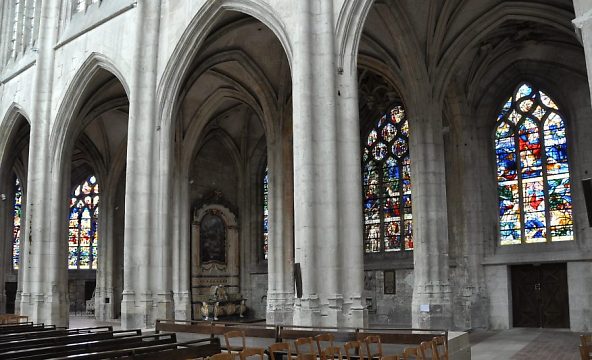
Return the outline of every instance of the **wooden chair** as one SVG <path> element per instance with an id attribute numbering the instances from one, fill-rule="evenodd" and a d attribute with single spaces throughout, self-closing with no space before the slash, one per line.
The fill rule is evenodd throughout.
<path id="1" fill-rule="evenodd" d="M 225 333 L 224 334 L 225 341 L 225 345 L 229 354 L 233 352 L 231 351 L 239 352 L 246 348 L 246 344 L 245 335 L 244 331 L 240 330 L 233 330 Z M 241 339 L 241 345 L 239 346 L 230 344 L 232 339 L 237 339 L 237 338 Z"/>
<path id="2" fill-rule="evenodd" d="M 294 341 L 297 357 L 298 360 L 316 360 L 317 354 L 314 348 L 314 344 L 315 344 L 314 340 L 310 337 L 304 338 L 299 338 Z"/>
<path id="3" fill-rule="evenodd" d="M 315 339 L 317 346 L 319 357 L 323 360 L 325 359 L 324 352 L 326 349 L 335 347 L 334 346 L 334 337 L 332 334 L 326 333 L 328 334 L 320 334 L 316 336 L 315 335 Z M 328 347 L 323 347 L 322 344 L 323 342 L 328 343 Z"/>
<path id="4" fill-rule="evenodd" d="M 321 358 L 325 360 L 342 360 L 343 358 L 341 350 L 339 346 L 331 346 L 326 348 L 325 348 L 322 353 Z"/>
<path id="5" fill-rule="evenodd" d="M 419 350 L 419 348 L 405 348 L 402 355 L 403 355 L 403 360 L 424 360 L 424 358 Z"/>
<path id="6" fill-rule="evenodd" d="M 421 342 L 419 347 L 419 351 L 423 359 L 435 359 L 433 353 L 433 341 L 425 341 Z"/>
<path id="7" fill-rule="evenodd" d="M 269 346 L 269 352 L 271 360 L 276 360 L 275 353 L 279 352 L 286 353 L 286 359 L 288 360 L 292 360 L 292 356 L 289 343 L 285 343 L 281 342 L 283 343 L 275 343 Z M 281 360 L 281 356 L 280 358 L 277 360 Z"/>
<path id="8" fill-rule="evenodd" d="M 345 355 L 347 360 L 352 360 L 350 356 L 359 356 L 359 359 L 362 360 L 364 359 L 363 352 L 364 352 L 360 341 L 354 340 L 355 341 L 350 341 L 345 343 L 344 345 Z"/>
<path id="9" fill-rule="evenodd" d="M 209 357 L 208 356 L 208 360 L 233 360 L 233 355 L 229 353 L 217 353 L 219 354 L 215 354 Z"/>
<path id="10" fill-rule="evenodd" d="M 448 354 L 447 343 L 444 336 L 438 336 L 433 338 L 432 342 L 433 342 L 432 352 L 433 354 L 433 358 L 437 360 L 448 360 Z"/>
<path id="11" fill-rule="evenodd" d="M 366 350 L 366 354 L 369 360 L 373 358 L 379 358 L 379 359 L 383 357 L 383 353 L 381 340 L 380 336 L 376 335 L 372 335 L 364 338 L 364 341 Z M 376 345 L 376 351 L 372 352 L 372 344 Z"/>
<path id="12" fill-rule="evenodd" d="M 592 345 L 592 334 L 581 334 L 580 337 L 581 345 L 585 346 L 589 346 Z"/>
<path id="13" fill-rule="evenodd" d="M 579 348 L 580 352 L 581 360 L 592 360 L 592 346 L 588 345 L 580 345 Z"/>
<path id="14" fill-rule="evenodd" d="M 265 354 L 264 349 L 260 348 L 244 348 L 239 354 L 240 360 L 246 360 L 250 357 L 254 356 L 258 356 L 261 358 L 258 360 L 265 360 Z"/>

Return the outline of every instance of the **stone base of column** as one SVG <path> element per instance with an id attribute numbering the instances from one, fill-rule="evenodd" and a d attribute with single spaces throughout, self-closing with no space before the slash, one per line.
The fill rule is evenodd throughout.
<path id="1" fill-rule="evenodd" d="M 321 304 L 321 321 L 323 326 L 341 326 L 344 321 L 343 300 L 343 296 L 340 294 L 336 294 L 327 298 L 327 303 Z"/>
<path id="2" fill-rule="evenodd" d="M 266 319 L 267 324 L 292 324 L 294 315 L 294 294 L 292 293 L 272 292 L 268 291 L 267 296 Z"/>
<path id="3" fill-rule="evenodd" d="M 163 292 L 156 295 L 155 302 L 156 300 L 154 315 L 154 324 L 156 321 L 156 319 L 165 319 L 169 320 L 174 319 L 174 303 L 173 296 L 172 292 Z"/>
<path id="4" fill-rule="evenodd" d="M 173 293 L 174 309 L 174 319 L 179 320 L 192 320 L 191 307 L 191 298 L 189 292 L 179 292 L 177 293 Z"/>
<path id="5" fill-rule="evenodd" d="M 431 283 L 423 285 L 417 285 L 413 294 L 412 307 L 412 328 L 435 329 L 450 329 L 453 327 L 450 285 L 447 283 Z"/>
<path id="6" fill-rule="evenodd" d="M 296 325 L 310 326 L 321 325 L 321 313 L 320 300 L 318 295 L 314 294 L 300 299 L 294 299 L 294 303 L 293 324 Z"/>
<path id="7" fill-rule="evenodd" d="M 125 290 L 123 292 L 123 299 L 121 305 L 121 325 L 123 329 L 137 329 L 135 328 L 145 329 L 154 327 L 154 320 L 153 316 L 154 314 L 152 294 L 146 293 L 138 295 L 133 291 Z"/>
<path id="8" fill-rule="evenodd" d="M 95 293 L 95 318 L 102 321 L 106 321 L 114 318 L 113 311 L 114 307 L 113 288 L 108 288 L 102 289 L 97 287 Z M 106 302 L 107 297 L 109 299 L 109 303 Z"/>
<path id="9" fill-rule="evenodd" d="M 45 296 L 42 294 L 37 295 L 37 306 L 43 309 L 41 313 L 43 319 L 42 323 L 55 325 L 58 327 L 69 327 L 69 305 L 68 294 L 64 291 L 54 290 Z"/>
<path id="10" fill-rule="evenodd" d="M 41 294 L 22 293 L 20 297 L 19 306 L 19 310 L 21 315 L 29 317 L 29 321 L 36 323 L 44 323 L 50 325 L 55 325 L 59 327 L 67 327 L 69 324 L 69 303 L 67 299 L 67 294 L 63 293 Z"/>
<path id="11" fill-rule="evenodd" d="M 368 327 L 368 313 L 365 302 L 365 299 L 361 297 L 352 297 L 348 302 L 344 302 L 343 307 L 343 311 L 344 315 L 342 324 L 341 325 L 345 327 L 354 327 L 358 328 L 363 327 Z"/>
<path id="12" fill-rule="evenodd" d="M 21 314 L 21 307 L 22 295 L 22 291 L 18 290 L 17 291 L 15 299 L 15 314 Z"/>

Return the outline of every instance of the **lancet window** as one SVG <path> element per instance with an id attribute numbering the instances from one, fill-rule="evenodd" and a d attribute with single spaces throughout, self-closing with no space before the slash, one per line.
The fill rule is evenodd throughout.
<path id="1" fill-rule="evenodd" d="M 495 145 L 499 209 L 499 240 L 501 245 L 553 242 L 573 240 L 573 228 L 571 186 L 569 170 L 565 121 L 557 105 L 547 94 L 528 83 L 521 83 L 510 98 L 504 104 L 498 116 L 495 131 Z"/>
<path id="2" fill-rule="evenodd" d="M 376 122 L 367 137 L 363 152 L 363 167 L 362 171 L 363 181 L 364 249 L 365 253 L 394 252 L 409 250 L 413 250 L 413 231 L 411 185 L 409 146 L 409 125 L 403 106 L 397 105 L 381 116 Z"/>
<path id="3" fill-rule="evenodd" d="M 71 197 L 69 223 L 69 242 L 68 269 L 97 269 L 98 222 L 99 212 L 99 186 L 95 176 L 91 176 L 80 185 L 76 187 Z"/>

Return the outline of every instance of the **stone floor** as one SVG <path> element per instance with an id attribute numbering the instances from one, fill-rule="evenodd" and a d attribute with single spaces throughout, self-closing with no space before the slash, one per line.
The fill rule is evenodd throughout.
<path id="1" fill-rule="evenodd" d="M 580 360 L 578 349 L 579 343 L 579 334 L 568 330 L 556 329 L 545 329 L 515 328 L 509 330 L 493 332 L 494 331 L 475 331 L 470 334 L 472 360 L 491 360 L 495 359 L 522 360 L 528 360 L 532 359 L 543 360 L 549 359 L 560 360 Z"/>
<path id="2" fill-rule="evenodd" d="M 568 330 L 556 329 L 542 329 L 516 328 L 511 330 L 499 331 L 475 331 L 470 333 L 472 360 L 528 360 L 532 359 L 543 360 L 549 359 L 558 360 L 579 360 L 578 346 L 579 342 L 579 334 Z M 108 322 L 100 322 L 89 316 L 79 316 L 70 316 L 70 327 L 74 328 L 111 325 L 116 329 L 120 328 L 120 321 Z"/>

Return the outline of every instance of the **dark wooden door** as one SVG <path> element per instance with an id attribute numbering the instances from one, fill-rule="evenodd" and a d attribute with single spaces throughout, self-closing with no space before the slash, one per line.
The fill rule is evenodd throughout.
<path id="1" fill-rule="evenodd" d="M 526 265 L 511 266 L 512 288 L 513 326 L 518 327 L 569 328 L 569 312 L 567 278 L 567 268 L 565 263 L 558 264 Z"/>
<path id="2" fill-rule="evenodd" d="M 17 287 L 17 283 L 15 282 L 7 282 L 5 283 L 6 305 L 6 313 L 13 314 L 15 311 L 15 306 Z"/>

